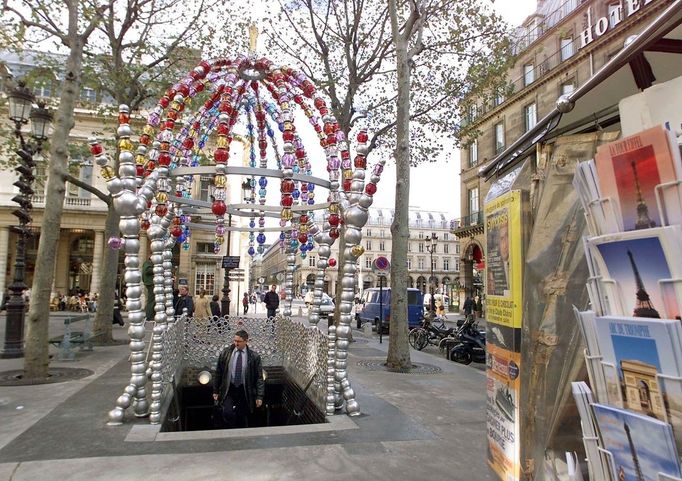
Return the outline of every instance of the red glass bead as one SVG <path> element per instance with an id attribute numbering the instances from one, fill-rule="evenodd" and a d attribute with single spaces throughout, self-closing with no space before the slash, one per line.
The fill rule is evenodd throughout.
<path id="1" fill-rule="evenodd" d="M 329 134 L 326 139 L 326 143 L 329 145 L 336 145 L 337 141 L 336 136 L 335 134 Z"/>
<path id="2" fill-rule="evenodd" d="M 350 152 L 347 150 L 343 150 L 339 153 L 341 153 L 341 158 L 344 160 L 350 159 Z"/>
<path id="3" fill-rule="evenodd" d="M 308 235 L 303 233 L 300 233 L 298 237 L 298 241 L 302 244 L 303 244 L 307 243 L 308 237 Z"/>
<path id="4" fill-rule="evenodd" d="M 367 132 L 363 130 L 364 131 L 359 132 L 357 136 L 357 141 L 361 143 L 364 143 L 368 141 L 368 136 Z"/>
<path id="5" fill-rule="evenodd" d="M 145 169 L 143 165 L 138 165 L 140 164 L 136 165 L 136 176 L 141 177 L 145 174 L 144 173 Z"/>
<path id="6" fill-rule="evenodd" d="M 214 201 L 211 208 L 214 215 L 219 216 L 223 216 L 226 212 L 227 208 L 225 202 L 221 200 L 218 200 Z"/>
<path id="7" fill-rule="evenodd" d="M 169 166 L 171 162 L 171 156 L 167 153 L 163 152 L 165 153 L 160 153 L 158 159 L 158 164 L 164 166 Z"/>
<path id="8" fill-rule="evenodd" d="M 194 123 L 193 121 L 192 128 L 195 130 L 199 130 L 201 125 L 199 121 L 195 121 Z"/>
<path id="9" fill-rule="evenodd" d="M 228 159 L 229 155 L 227 150 L 222 148 L 218 148 L 214 153 L 214 159 L 216 163 L 226 163 Z"/>
<path id="10" fill-rule="evenodd" d="M 202 92 L 205 88 L 204 84 L 201 82 L 196 82 L 196 85 L 195 83 L 194 87 L 196 91 L 197 92 Z"/>
<path id="11" fill-rule="evenodd" d="M 182 228 L 178 226 L 175 226 L 171 228 L 170 233 L 172 236 L 176 238 L 181 236 L 182 234 Z"/>
<path id="12" fill-rule="evenodd" d="M 151 138 L 150 136 L 146 134 L 142 134 L 140 137 L 140 143 L 144 145 L 150 145 L 151 143 Z"/>
<path id="13" fill-rule="evenodd" d="M 178 114 L 178 112 L 171 109 L 171 110 L 168 111 L 167 116 L 168 119 L 177 120 Z"/>
<path id="14" fill-rule="evenodd" d="M 154 170 L 156 166 L 156 164 L 155 162 L 150 160 L 145 165 L 145 170 L 150 172 Z"/>
<path id="15" fill-rule="evenodd" d="M 286 179 L 282 181 L 280 189 L 282 193 L 288 194 L 292 193 L 295 187 L 295 184 L 293 180 L 289 179 Z"/>
<path id="16" fill-rule="evenodd" d="M 340 218 L 339 214 L 337 214 L 333 213 L 329 215 L 328 220 L 330 226 L 335 227 L 339 225 Z"/>
<path id="17" fill-rule="evenodd" d="M 129 123 L 130 118 L 128 113 L 122 112 L 118 114 L 118 120 L 119 124 L 125 124 Z"/>
<path id="18" fill-rule="evenodd" d="M 354 160 L 354 165 L 356 168 L 360 168 L 365 169 L 367 164 L 366 158 L 365 157 L 361 155 L 357 155 Z"/>
<path id="19" fill-rule="evenodd" d="M 314 104 L 317 109 L 319 109 L 327 106 L 325 102 L 322 98 L 318 97 L 314 99 Z"/>
<path id="20" fill-rule="evenodd" d="M 150 227 L 150 223 L 149 220 L 145 219 L 143 219 L 140 225 L 142 230 L 146 230 Z"/>
<path id="21" fill-rule="evenodd" d="M 101 144 L 93 144 L 92 146 L 91 144 L 90 151 L 91 153 L 96 156 L 102 154 L 103 150 Z"/>
<path id="22" fill-rule="evenodd" d="M 169 99 L 173 99 L 177 93 L 175 89 L 171 88 L 168 91 L 167 89 L 166 95 L 168 98 Z"/>
<path id="23" fill-rule="evenodd" d="M 177 92 L 181 94 L 184 97 L 188 97 L 189 95 L 189 87 L 185 84 L 184 83 L 178 86 Z"/>
<path id="24" fill-rule="evenodd" d="M 284 207 L 291 207 L 293 203 L 293 198 L 291 195 L 285 194 L 287 195 L 283 195 L 281 201 L 281 205 Z"/>
<path id="25" fill-rule="evenodd" d="M 342 187 L 343 191 L 347 192 L 350 191 L 351 187 L 351 179 L 344 179 L 342 183 Z"/>
<path id="26" fill-rule="evenodd" d="M 173 129 L 175 125 L 175 121 L 171 119 L 167 119 L 164 125 L 166 130 L 173 130 Z"/>
<path id="27" fill-rule="evenodd" d="M 306 153 L 304 149 L 303 148 L 299 148 L 295 150 L 295 155 L 297 159 L 303 159 L 306 155 Z"/>
<path id="28" fill-rule="evenodd" d="M 373 195 L 376 193 L 377 189 L 377 188 L 376 184 L 372 183 L 368 183 L 365 188 L 365 192 L 369 195 Z"/>
<path id="29" fill-rule="evenodd" d="M 207 61 L 205 60 L 203 60 L 198 64 L 204 68 L 205 72 L 207 72 L 211 70 L 211 64 Z"/>
<path id="30" fill-rule="evenodd" d="M 299 223 L 302 225 L 304 225 L 308 223 L 309 219 L 308 215 L 304 214 L 302 215 L 301 215 L 299 219 Z"/>
<path id="31" fill-rule="evenodd" d="M 334 128 L 334 124 L 330 122 L 326 122 L 324 125 L 324 133 L 328 135 L 333 133 L 335 132 Z"/>
<path id="32" fill-rule="evenodd" d="M 188 137 L 184 139 L 182 144 L 185 149 L 192 149 L 194 145 L 194 141 L 192 138 Z"/>
<path id="33" fill-rule="evenodd" d="M 225 123 L 219 123 L 217 127 L 217 131 L 218 135 L 228 135 L 229 133 L 229 128 L 227 124 Z"/>
<path id="34" fill-rule="evenodd" d="M 158 204 L 156 207 L 155 212 L 159 217 L 163 217 L 167 214 L 168 210 L 167 206 L 164 204 Z"/>
<path id="35" fill-rule="evenodd" d="M 169 98 L 165 96 L 159 100 L 159 105 L 164 109 L 168 107 L 169 103 Z"/>
<path id="36" fill-rule="evenodd" d="M 258 141 L 259 149 L 262 151 L 266 150 L 267 146 L 267 141 L 264 139 L 262 139 Z"/>
<path id="37" fill-rule="evenodd" d="M 180 217 L 177 217 L 177 216 L 173 218 L 172 223 L 174 225 L 181 225 L 182 223 Z M 176 192 L 176 196 L 182 196 L 177 194 L 179 193 L 177 192 Z"/>
<path id="38" fill-rule="evenodd" d="M 335 267 L 337 263 L 336 259 L 332 258 L 331 257 L 328 261 L 329 267 Z"/>
<path id="39" fill-rule="evenodd" d="M 289 130 L 285 130 L 282 135 L 283 140 L 286 142 L 293 142 L 294 138 L 294 134 L 293 131 Z"/>
<path id="40" fill-rule="evenodd" d="M 337 239 L 339 236 L 339 230 L 336 228 L 331 228 L 329 234 L 332 239 Z"/>
<path id="41" fill-rule="evenodd" d="M 297 94 L 293 96 L 293 98 L 296 103 L 300 105 L 303 103 L 303 98 L 301 95 Z"/>

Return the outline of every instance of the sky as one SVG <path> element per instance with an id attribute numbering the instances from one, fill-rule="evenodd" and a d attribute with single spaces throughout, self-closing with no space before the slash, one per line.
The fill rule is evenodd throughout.
<path id="1" fill-rule="evenodd" d="M 410 205 L 425 210 L 444 212 L 448 213 L 448 218 L 461 218 L 460 207 L 460 167 L 459 152 L 455 150 L 453 146 L 435 162 L 421 165 L 412 169 L 411 174 L 411 184 Z M 495 0 L 494 9 L 510 24 L 516 26 L 523 22 L 535 9 L 537 0 Z M 392 208 L 394 204 L 395 166 L 391 163 L 387 163 L 378 191 L 374 198 L 374 207 Z"/>

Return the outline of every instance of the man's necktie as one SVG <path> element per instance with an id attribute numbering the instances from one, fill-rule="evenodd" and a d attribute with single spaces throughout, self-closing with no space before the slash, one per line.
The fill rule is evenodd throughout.
<path id="1" fill-rule="evenodd" d="M 241 386 L 242 382 L 242 355 L 243 351 L 242 350 L 238 350 L 238 355 L 235 366 L 234 380 L 233 383 L 236 387 Z"/>

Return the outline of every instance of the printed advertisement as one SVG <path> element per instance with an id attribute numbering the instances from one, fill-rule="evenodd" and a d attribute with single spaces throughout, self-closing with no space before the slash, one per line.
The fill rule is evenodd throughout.
<path id="1" fill-rule="evenodd" d="M 523 224 L 522 217 L 522 191 L 510 191 L 485 205 L 485 229 L 487 245 L 486 262 L 487 380 L 487 419 L 488 463 L 503 481 L 518 481 L 520 477 L 520 429 L 519 416 L 520 360 L 522 313 Z"/>
<path id="2" fill-rule="evenodd" d="M 522 243 L 521 200 L 521 191 L 511 191 L 497 198 L 485 206 L 485 232 L 487 245 L 486 262 L 486 320 L 502 326 L 517 329 L 521 328 L 521 307 L 523 247 Z"/>
<path id="3" fill-rule="evenodd" d="M 487 412 L 488 461 L 491 467 L 501 479 L 507 481 L 518 480 L 520 476 L 520 468 L 519 415 L 518 402 L 519 394 L 520 354 L 510 352 L 488 344 Z"/>

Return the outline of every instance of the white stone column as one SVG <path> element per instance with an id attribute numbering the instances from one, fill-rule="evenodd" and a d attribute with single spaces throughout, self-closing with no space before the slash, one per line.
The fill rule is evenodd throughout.
<path id="1" fill-rule="evenodd" d="M 103 231 L 95 231 L 94 240 L 93 262 L 91 283 L 90 290 L 91 293 L 99 293 L 100 279 L 100 271 L 102 262 L 103 248 L 103 239 L 104 235 Z"/>
<path id="2" fill-rule="evenodd" d="M 9 257 L 9 227 L 0 227 L 0 297 L 5 292 L 5 288 L 9 285 L 7 281 L 5 273 L 7 272 L 7 265 Z"/>

